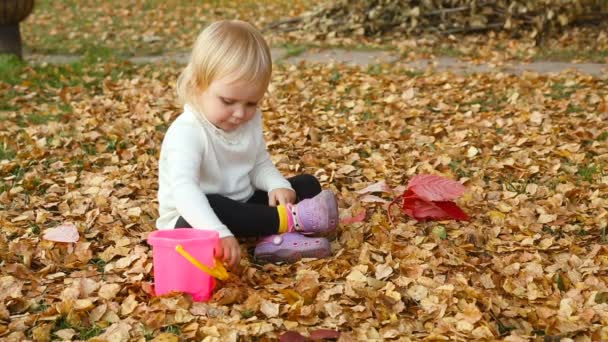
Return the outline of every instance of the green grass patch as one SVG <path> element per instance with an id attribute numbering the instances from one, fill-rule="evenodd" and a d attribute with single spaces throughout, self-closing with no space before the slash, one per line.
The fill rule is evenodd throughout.
<path id="1" fill-rule="evenodd" d="M 154 339 L 154 329 L 145 326 L 144 325 L 143 330 L 144 337 L 146 341 L 150 341 Z"/>
<path id="2" fill-rule="evenodd" d="M 23 27 L 26 47 L 35 53 L 64 55 L 68 54 L 89 55 L 97 55 L 100 50 L 107 51 L 120 51 L 119 54 L 127 56 L 132 50 L 129 43 L 124 43 L 124 49 L 115 49 L 101 36 L 105 33 L 104 26 L 99 25 L 99 19 L 105 16 L 101 7 L 117 9 L 126 5 L 115 1 L 113 5 L 102 2 L 95 3 L 72 0 L 62 1 L 59 6 L 56 2 L 48 1 L 38 1 L 34 10 L 34 14 L 45 13 L 50 19 L 38 25 L 31 25 Z M 111 16 L 107 13 L 104 18 L 113 21 L 107 24 L 111 29 L 119 32 L 122 29 L 127 29 L 133 24 L 129 22 L 130 16 Z M 142 11 L 133 11 L 136 16 L 133 20 L 141 20 Z M 64 23 L 65 18 L 70 21 L 68 25 Z M 57 32 L 48 33 L 49 28 Z M 30 36 L 36 39 L 26 39 Z M 34 45 L 29 45 L 32 40 Z"/>
<path id="3" fill-rule="evenodd" d="M 128 147 L 128 143 L 126 141 L 120 140 L 116 138 L 106 138 L 107 143 L 106 144 L 106 152 L 112 152 L 116 151 L 120 149 L 125 149 Z"/>
<path id="4" fill-rule="evenodd" d="M 92 156 L 97 155 L 97 151 L 98 152 L 95 144 L 93 143 L 80 143 L 80 146 L 82 150 L 84 150 L 87 155 Z"/>
<path id="5" fill-rule="evenodd" d="M 406 138 L 404 137 L 408 137 L 412 132 L 413 131 L 409 128 L 405 128 L 400 132 L 400 136 Z"/>
<path id="6" fill-rule="evenodd" d="M 433 53 L 438 56 L 457 58 L 461 57 L 465 55 L 463 52 L 456 48 L 452 47 L 440 47 L 433 49 Z"/>
<path id="7" fill-rule="evenodd" d="M 27 122 L 36 125 L 40 125 L 45 124 L 52 121 L 59 121 L 61 117 L 61 115 L 44 114 L 31 114 L 26 117 Z"/>
<path id="8" fill-rule="evenodd" d="M 0 55 L 0 111 L 15 111 L 20 115 L 11 116 L 0 114 L 3 120 L 12 120 L 18 125 L 22 127 L 33 125 L 43 125 L 53 121 L 60 121 L 67 118 L 66 114 L 73 113 L 73 109 L 69 102 L 59 100 L 63 90 L 67 88 L 71 101 L 76 101 L 82 96 L 89 96 L 100 94 L 103 90 L 103 81 L 108 77 L 115 81 L 121 79 L 128 78 L 137 73 L 140 67 L 129 62 L 115 58 L 109 49 L 99 48 L 93 53 L 88 54 L 75 63 L 53 65 L 43 64 L 26 64 L 10 56 Z M 20 104 L 25 101 L 25 107 Z"/>
<path id="9" fill-rule="evenodd" d="M 30 223 L 30 229 L 31 233 L 35 235 L 39 235 L 41 231 L 40 226 L 39 226 L 36 224 Z"/>
<path id="10" fill-rule="evenodd" d="M 26 64 L 13 55 L 0 54 L 0 81 L 13 85 L 19 83 L 21 80 L 20 75 L 22 71 Z"/>
<path id="11" fill-rule="evenodd" d="M 449 167 L 453 173 L 457 175 L 460 178 L 466 177 L 470 177 L 471 176 L 471 172 L 467 170 L 465 165 L 462 164 L 467 162 L 465 162 L 458 160 L 453 160 L 449 163 Z"/>
<path id="12" fill-rule="evenodd" d="M 19 110 L 19 107 L 11 104 L 9 101 L 17 96 L 17 94 L 14 90 L 10 89 L 6 90 L 8 91 L 0 91 L 0 111 L 10 112 Z M 9 119 L 6 115 L 0 114 L 0 120 L 4 121 L 5 120 L 9 120 Z M 1 80 L 0 83 L 1 85 Z"/>
<path id="13" fill-rule="evenodd" d="M 374 118 L 374 117 L 371 113 L 366 111 L 367 112 L 362 112 L 360 116 L 362 120 L 367 121 L 368 121 Z"/>
<path id="14" fill-rule="evenodd" d="M 510 331 L 514 330 L 517 328 L 513 326 L 504 325 L 501 321 L 497 321 L 497 329 L 500 335 L 500 336 L 504 336 L 510 333 Z"/>
<path id="15" fill-rule="evenodd" d="M 94 325 L 90 327 L 78 327 L 74 326 L 68 321 L 67 316 L 63 315 L 56 320 L 52 331 L 55 332 L 59 330 L 66 329 L 75 329 L 78 333 L 79 339 L 83 340 L 87 340 L 99 335 L 103 333 L 105 329 L 101 328 L 100 326 Z"/>
<path id="16" fill-rule="evenodd" d="M 334 49 L 339 49 L 353 51 L 364 52 L 387 51 L 394 51 L 397 49 L 393 46 L 389 45 L 372 45 L 361 43 L 348 44 L 315 43 L 305 43 L 301 44 L 297 44 L 297 46 L 301 46 L 307 49 L 319 49 L 323 50 Z M 286 43 L 280 46 L 284 48 L 292 43 Z"/>
<path id="17" fill-rule="evenodd" d="M 84 170 L 85 166 L 85 161 L 81 158 L 74 158 L 70 163 L 69 165 L 70 169 L 71 170 L 79 172 L 79 173 Z"/>
<path id="18" fill-rule="evenodd" d="M 55 320 L 54 328 L 53 330 L 55 331 L 64 329 L 68 329 L 72 328 L 72 326 L 69 322 L 66 315 L 61 315 L 60 317 Z"/>
<path id="19" fill-rule="evenodd" d="M 558 81 L 559 82 L 555 82 L 550 85 L 551 91 L 549 94 L 550 97 L 555 100 L 560 99 L 567 99 L 580 87 L 576 85 L 568 86 L 566 86 L 564 82 Z"/>
<path id="20" fill-rule="evenodd" d="M 574 49 L 541 49 L 539 53 L 534 56 L 534 61 L 558 61 L 567 62 L 578 59 L 592 62 L 601 63 L 605 63 L 608 56 L 608 50 L 596 50 Z"/>
<path id="21" fill-rule="evenodd" d="M 94 258 L 89 261 L 89 263 L 90 263 L 96 267 L 98 272 L 100 273 L 104 273 L 105 271 L 105 267 L 107 263 L 103 260 L 99 258 Z"/>
<path id="22" fill-rule="evenodd" d="M 401 73 L 411 78 L 414 78 L 419 77 L 424 75 L 424 71 L 420 70 L 408 69 L 410 70 L 405 70 Z"/>
<path id="23" fill-rule="evenodd" d="M 381 65 L 379 64 L 373 64 L 367 67 L 367 73 L 371 75 L 379 75 L 381 74 L 383 70 Z"/>
<path id="24" fill-rule="evenodd" d="M 39 303 L 33 305 L 29 310 L 32 313 L 38 313 L 45 312 L 49 307 L 50 309 L 50 305 L 46 304 L 44 301 L 40 301 Z"/>
<path id="25" fill-rule="evenodd" d="M 305 52 L 308 48 L 307 46 L 303 45 L 286 44 L 282 47 L 286 50 L 285 56 L 282 58 L 285 59 L 292 57 L 298 56 Z"/>
<path id="26" fill-rule="evenodd" d="M 93 326 L 88 328 L 82 328 L 78 329 L 79 333 L 79 336 L 81 340 L 87 340 L 99 335 L 103 333 L 105 329 L 102 328 L 96 325 Z"/>
<path id="27" fill-rule="evenodd" d="M 249 309 L 245 309 L 245 310 L 241 312 L 241 316 L 243 319 L 247 319 L 252 317 L 256 314 L 255 313 L 254 311 Z"/>
<path id="28" fill-rule="evenodd" d="M 124 59 L 129 56 L 125 56 L 118 54 L 116 54 L 115 50 L 110 47 L 94 45 L 87 47 L 82 63 L 94 63 L 96 62 L 117 59 Z"/>
<path id="29" fill-rule="evenodd" d="M 575 104 L 571 103 L 569 103 L 567 108 L 566 111 L 567 114 L 580 113 L 584 111 L 585 110 L 581 107 Z"/>
<path id="30" fill-rule="evenodd" d="M 177 325 L 170 325 L 162 329 L 165 332 L 173 334 L 177 336 L 178 336 L 181 334 L 181 330 L 179 326 Z"/>
<path id="31" fill-rule="evenodd" d="M 5 192 L 10 190 L 10 185 L 5 182 L 0 180 L 0 194 L 1 194 Z"/>
<path id="32" fill-rule="evenodd" d="M 335 85 L 340 81 L 342 77 L 341 73 L 337 70 L 334 70 L 331 75 L 329 80 L 330 84 Z"/>
<path id="33" fill-rule="evenodd" d="M 430 46 L 412 47 L 403 52 L 402 56 L 404 57 L 408 55 L 408 53 L 424 54 L 429 55 L 433 55 L 439 57 L 450 57 L 457 58 L 466 55 L 455 47 L 446 45 L 447 46 Z"/>
<path id="34" fill-rule="evenodd" d="M 598 174 L 600 173 L 600 169 L 597 165 L 593 164 L 589 164 L 591 165 L 586 165 L 579 167 L 577 173 L 580 178 L 590 183 L 593 182 L 594 175 Z"/>
<path id="35" fill-rule="evenodd" d="M 315 3 L 309 0 L 296 0 L 296 5 L 292 2 L 256 1 L 251 0 L 237 1 L 226 1 L 216 0 L 201 2 L 185 0 L 164 1 L 160 0 L 151 0 L 132 3 L 127 1 L 71 0 L 54 1 L 50 0 L 38 0 L 32 15 L 21 26 L 26 49 L 35 53 L 50 54 L 72 54 L 83 55 L 100 46 L 114 50 L 115 54 L 123 56 L 146 55 L 182 50 L 195 40 L 197 34 L 209 22 L 220 19 L 237 18 L 252 22 L 264 17 L 269 22 L 294 15 L 293 10 L 300 7 L 302 2 L 308 2 L 311 9 Z"/>
<path id="36" fill-rule="evenodd" d="M 20 181 L 24 176 L 27 171 L 27 168 L 20 165 L 11 170 L 10 174 L 15 177 L 14 180 L 14 182 Z"/>
<path id="37" fill-rule="evenodd" d="M 5 144 L 0 144 L 0 160 L 11 160 L 16 156 L 16 152 L 11 149 Z"/>
<path id="38" fill-rule="evenodd" d="M 447 238 L 447 232 L 445 227 L 440 225 L 433 228 L 432 233 L 433 235 L 442 240 L 448 239 Z"/>

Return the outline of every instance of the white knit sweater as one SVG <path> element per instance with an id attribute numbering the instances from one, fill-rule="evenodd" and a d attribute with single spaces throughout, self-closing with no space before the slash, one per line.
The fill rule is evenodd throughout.
<path id="1" fill-rule="evenodd" d="M 158 192 L 159 214 L 156 224 L 158 229 L 173 229 L 180 215 L 195 228 L 200 229 L 217 230 L 221 237 L 232 236 L 230 230 L 219 220 L 210 206 L 205 194 L 219 194 L 240 202 L 248 200 L 257 188 L 269 192 L 278 188 L 292 189 L 289 182 L 283 177 L 273 164 L 267 151 L 263 134 L 261 113 L 258 111 L 252 119 L 233 131 L 226 132 L 216 127 L 192 107 L 186 104 L 183 112 L 171 125 L 167 131 L 161 147 L 159 166 L 159 188 Z"/>

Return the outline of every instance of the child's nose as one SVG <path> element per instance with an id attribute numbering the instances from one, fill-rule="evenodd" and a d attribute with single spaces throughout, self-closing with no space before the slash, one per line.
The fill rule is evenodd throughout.
<path id="1" fill-rule="evenodd" d="M 243 118 L 245 115 L 245 109 L 243 108 L 238 108 L 233 112 L 233 116 L 237 118 Z"/>

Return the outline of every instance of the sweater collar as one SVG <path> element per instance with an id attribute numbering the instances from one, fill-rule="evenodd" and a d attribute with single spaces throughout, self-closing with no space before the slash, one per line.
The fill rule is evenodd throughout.
<path id="1" fill-rule="evenodd" d="M 243 127 L 247 124 L 245 124 L 230 132 L 227 132 L 219 128 L 213 124 L 208 120 L 204 114 L 198 111 L 192 106 L 188 104 L 184 104 L 184 111 L 192 114 L 203 127 L 212 132 L 213 135 L 226 143 L 232 145 L 237 144 L 241 139 Z"/>

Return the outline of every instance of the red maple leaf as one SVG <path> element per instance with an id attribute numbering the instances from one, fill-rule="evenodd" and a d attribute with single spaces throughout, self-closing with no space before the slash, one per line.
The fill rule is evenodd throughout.
<path id="1" fill-rule="evenodd" d="M 420 198 L 427 201 L 451 201 L 462 195 L 466 189 L 463 185 L 458 182 L 442 177 L 434 175 L 415 175 L 410 181 L 407 188 L 416 194 Z"/>
<path id="2" fill-rule="evenodd" d="M 469 216 L 452 201 L 462 194 L 466 189 L 463 185 L 455 181 L 435 175 L 417 175 L 412 178 L 408 184 L 408 188 L 404 193 L 393 200 L 389 207 L 389 219 L 393 222 L 390 210 L 391 206 L 400 202 L 400 206 L 405 214 L 417 220 L 442 220 L 447 219 L 464 220 L 468 220 Z"/>

